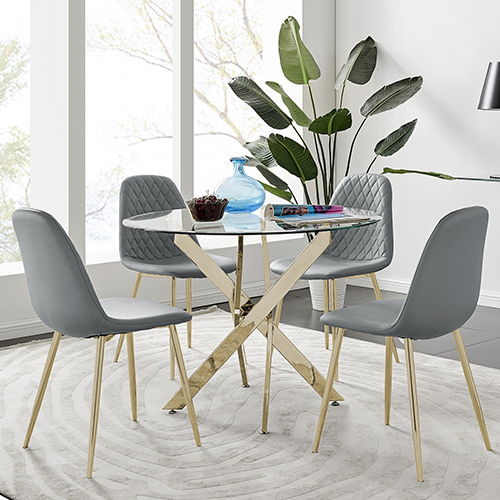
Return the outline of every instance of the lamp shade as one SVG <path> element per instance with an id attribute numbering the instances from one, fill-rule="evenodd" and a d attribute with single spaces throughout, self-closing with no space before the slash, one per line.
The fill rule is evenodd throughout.
<path id="1" fill-rule="evenodd" d="M 490 62 L 488 68 L 478 106 L 478 109 L 487 110 L 500 109 L 500 62 Z"/>

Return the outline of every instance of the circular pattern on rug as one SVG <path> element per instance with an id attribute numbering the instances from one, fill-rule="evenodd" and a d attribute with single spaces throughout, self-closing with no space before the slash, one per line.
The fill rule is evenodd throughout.
<path id="1" fill-rule="evenodd" d="M 261 434 L 265 348 L 266 340 L 257 330 L 246 342 L 250 388 L 242 388 L 237 355 L 231 358 L 194 399 L 203 447 L 196 447 L 186 410 L 171 414 L 161 409 L 181 385 L 178 380 L 169 380 L 169 329 L 159 329 L 135 334 L 138 399 L 138 422 L 131 421 L 126 354 L 125 350 L 118 363 L 112 363 L 116 341 L 107 342 L 93 478 L 85 478 L 95 346 L 94 340 L 62 338 L 50 381 L 29 448 L 21 449 L 27 423 L 49 345 L 44 341 L 1 350 L 0 449 L 0 491 L 18 500 L 59 499 L 174 499 L 178 500 L 213 499 L 364 499 L 489 498 L 488 491 L 500 491 L 500 461 L 497 453 L 485 451 L 459 362 L 416 353 L 417 384 L 420 410 L 425 483 L 416 482 L 403 350 L 399 350 L 403 363 L 394 366 L 391 426 L 383 425 L 384 347 L 346 338 L 340 358 L 340 380 L 335 387 L 346 400 L 337 407 L 329 407 L 319 453 L 311 453 L 321 399 L 275 349 L 273 358 L 269 434 Z M 178 328 L 188 373 L 192 373 L 232 328 L 231 316 L 221 310 L 196 315 L 193 322 L 193 349 L 186 349 L 185 324 Z M 493 448 L 498 447 L 500 432 L 498 405 L 500 374 L 495 369 L 473 366 Z M 324 349 L 323 333 L 282 325 L 282 329 L 325 376 L 331 352 Z"/>

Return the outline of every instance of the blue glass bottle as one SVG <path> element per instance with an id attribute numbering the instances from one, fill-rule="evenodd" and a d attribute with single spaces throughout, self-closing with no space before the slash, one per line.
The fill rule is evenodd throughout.
<path id="1" fill-rule="evenodd" d="M 214 193 L 218 198 L 227 198 L 229 202 L 226 208 L 226 212 L 231 213 L 249 213 L 254 211 L 261 207 L 265 200 L 265 191 L 261 184 L 256 180 L 248 176 L 244 169 L 244 163 L 248 160 L 244 157 L 234 157 L 230 159 L 233 163 L 234 169 L 233 175 L 223 181 L 215 188 Z"/>

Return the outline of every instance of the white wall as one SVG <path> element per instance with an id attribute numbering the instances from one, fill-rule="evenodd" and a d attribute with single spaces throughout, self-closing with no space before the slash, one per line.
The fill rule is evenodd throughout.
<path id="1" fill-rule="evenodd" d="M 353 111 L 353 117 L 359 117 L 359 108 L 368 97 L 382 86 L 408 76 L 422 75 L 424 79 L 423 89 L 408 102 L 395 110 L 370 118 L 361 133 L 354 155 L 354 172 L 364 171 L 373 157 L 373 148 L 378 141 L 404 123 L 418 117 L 418 124 L 412 137 L 405 147 L 393 157 L 378 159 L 371 171 L 380 172 L 385 167 L 438 171 L 457 176 L 481 177 L 500 172 L 500 113 L 476 110 L 489 61 L 500 61 L 500 47 L 498 35 L 498 20 L 500 16 L 500 3 L 487 0 L 422 0 L 418 2 L 403 2 L 399 0 L 337 0 L 337 35 L 336 39 L 337 69 L 343 64 L 351 48 L 369 35 L 374 38 L 379 49 L 378 65 L 371 82 L 364 86 L 348 86 L 344 105 Z M 382 288 L 398 291 L 406 289 L 426 240 L 438 220 L 449 211 L 469 205 L 483 205 L 490 211 L 490 222 L 486 248 L 482 291 L 480 303 L 500 308 L 500 284 L 497 257 L 500 253 L 500 234 L 496 229 L 500 224 L 500 183 L 460 181 L 446 181 L 410 174 L 390 177 L 394 189 L 395 255 L 392 265 L 379 274 Z M 343 140 L 341 154 L 344 162 L 349 141 Z"/>

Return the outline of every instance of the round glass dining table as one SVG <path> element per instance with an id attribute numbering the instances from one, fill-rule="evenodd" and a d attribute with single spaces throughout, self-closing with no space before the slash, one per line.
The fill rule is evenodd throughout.
<path id="1" fill-rule="evenodd" d="M 282 300 L 303 274 L 326 249 L 330 245 L 332 232 L 339 230 L 353 230 L 377 223 L 381 218 L 378 214 L 364 210 L 344 208 L 343 216 L 316 222 L 301 221 L 291 224 L 285 219 L 265 218 L 255 214 L 226 214 L 219 222 L 194 222 L 187 209 L 142 214 L 123 220 L 123 225 L 133 229 L 168 233 L 173 235 L 176 246 L 181 249 L 228 299 L 233 316 L 234 328 L 189 378 L 189 387 L 193 398 L 234 353 L 238 351 L 243 386 L 249 387 L 244 360 L 243 343 L 254 331 L 259 330 L 267 340 L 262 431 L 267 434 L 268 413 L 270 394 L 271 358 L 275 348 L 322 398 L 325 388 L 325 378 L 279 328 Z M 242 289 L 242 277 L 244 246 L 244 237 L 248 235 L 260 235 L 262 239 L 266 292 L 256 304 Z M 267 235 L 295 235 L 300 233 L 308 235 L 310 241 L 281 276 L 271 285 Z M 234 282 L 203 250 L 191 235 L 238 236 L 236 273 Z M 181 409 L 186 405 L 183 391 L 181 387 L 163 408 L 172 410 Z M 343 397 L 333 387 L 329 396 L 331 401 L 342 401 Z"/>

